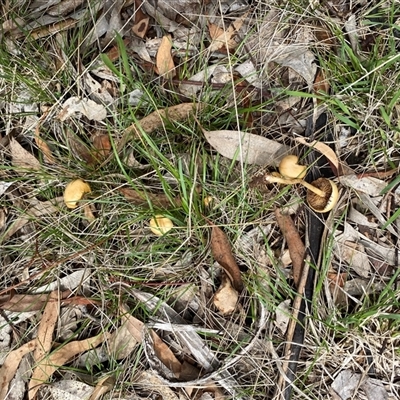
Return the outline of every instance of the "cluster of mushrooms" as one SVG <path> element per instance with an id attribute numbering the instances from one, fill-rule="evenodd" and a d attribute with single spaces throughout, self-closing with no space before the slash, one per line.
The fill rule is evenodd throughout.
<path id="1" fill-rule="evenodd" d="M 266 175 L 265 179 L 267 183 L 278 183 L 287 185 L 300 184 L 307 188 L 307 203 L 315 212 L 324 213 L 330 211 L 336 204 L 338 200 L 338 189 L 335 183 L 326 178 L 320 178 L 310 183 L 303 181 L 307 171 L 307 166 L 298 164 L 298 157 L 295 155 L 286 155 L 281 161 L 279 165 L 279 174 Z"/>

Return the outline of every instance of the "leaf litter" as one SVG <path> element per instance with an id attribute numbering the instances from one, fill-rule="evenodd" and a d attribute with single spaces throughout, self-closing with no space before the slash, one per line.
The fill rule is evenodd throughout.
<path id="1" fill-rule="evenodd" d="M 137 181 L 148 173 L 150 164 L 124 164 L 122 154 L 128 145 L 144 144 L 146 135 L 158 141 L 162 131 L 164 143 L 172 144 L 167 132 L 169 122 L 186 129 L 196 116 L 214 126 L 215 114 L 203 113 L 210 99 L 218 99 L 219 91 L 234 83 L 233 94 L 222 101 L 218 108 L 221 113 L 239 105 L 250 110 L 257 104 L 265 102 L 263 116 L 247 110 L 248 120 L 241 126 L 223 126 L 202 131 L 213 163 L 218 157 L 233 160 L 230 172 L 243 163 L 273 169 L 284 155 L 294 152 L 320 152 L 331 173 L 337 177 L 350 203 L 347 221 L 335 214 L 325 220 L 329 233 L 336 226 L 332 239 L 332 256 L 325 281 L 326 295 L 332 297 L 331 307 L 348 308 L 363 301 L 366 295 L 381 293 L 397 262 L 396 249 L 392 241 L 398 230 L 386 223 L 394 208 L 383 194 L 391 177 L 386 170 L 356 174 L 342 157 L 344 147 L 296 136 L 304 134 L 308 113 L 314 112 L 310 104 L 293 95 L 272 97 L 281 89 L 317 91 L 321 79 L 329 83 L 329 71 L 317 70 L 311 26 L 286 23 L 285 13 L 272 8 L 265 11 L 260 21 L 238 3 L 238 15 L 223 15 L 216 11 L 233 12 L 235 7 L 229 2 L 199 1 L 149 2 L 136 1 L 98 2 L 90 11 L 84 2 L 53 2 L 51 6 L 35 1 L 29 5 L 32 16 L 3 22 L 4 39 L 54 40 L 55 52 L 60 58 L 57 74 L 64 68 L 79 82 L 80 89 L 59 99 L 38 118 L 22 117 L 19 123 L 24 128 L 10 127 L 19 113 L 37 112 L 37 107 L 24 88 L 15 88 L 18 100 L 8 105 L 10 119 L 4 123 L 6 134 L 0 143 L 8 152 L 2 161 L 15 170 L 2 172 L 1 242 L 7 247 L 26 242 L 33 248 L 26 256 L 2 258 L 5 266 L 16 265 L 17 277 L 7 278 L 9 288 L 2 290 L 1 308 L 10 318 L 6 326 L 32 330 L 35 340 L 25 343 L 14 339 L 0 373 L 4 382 L 9 384 L 24 356 L 32 352 L 37 361 L 30 382 L 29 398 L 38 397 L 42 387 L 62 365 L 72 366 L 80 358 L 90 367 L 96 363 L 85 355 L 97 350 L 98 362 L 105 346 L 104 362 L 136 357 L 140 345 L 144 348 L 143 367 L 132 382 L 148 393 L 150 381 L 164 398 L 181 398 L 180 386 L 191 396 L 194 386 L 202 386 L 201 398 L 223 398 L 223 394 L 208 389 L 216 382 L 235 398 L 248 398 L 239 393 L 246 367 L 261 374 L 262 382 L 255 380 L 251 390 L 258 386 L 266 388 L 260 398 L 268 398 L 278 376 L 282 378 L 282 364 L 277 360 L 285 354 L 267 344 L 286 338 L 298 311 L 281 287 L 293 280 L 296 288 L 305 277 L 301 274 L 308 249 L 307 236 L 303 241 L 302 200 L 301 193 L 287 197 L 297 205 L 278 204 L 282 209 L 293 210 L 292 216 L 265 211 L 264 204 L 282 203 L 276 193 L 283 188 L 263 187 L 267 197 L 256 222 L 256 230 L 268 219 L 272 221 L 262 235 L 242 235 L 235 245 L 214 218 L 216 210 L 226 217 L 226 200 L 213 195 L 215 205 L 207 208 L 206 224 L 198 230 L 211 230 L 210 252 L 219 265 L 205 265 L 204 258 L 165 262 L 162 266 L 150 260 L 148 276 L 142 282 L 136 272 L 148 266 L 138 265 L 133 278 L 115 249 L 124 244 L 120 228 L 113 230 L 114 239 L 106 244 L 109 254 L 97 262 L 107 252 L 95 241 L 88 246 L 80 241 L 82 234 L 103 235 L 99 221 L 115 218 L 105 209 L 109 198 L 96 197 L 107 186 L 112 188 L 106 195 L 122 193 L 121 205 L 130 202 L 132 222 L 122 224 L 138 255 L 167 241 L 185 243 L 195 240 L 181 236 L 184 228 L 158 238 L 151 237 L 136 221 L 138 210 L 160 216 L 166 208 L 179 220 L 183 211 L 204 188 L 196 187 L 189 198 L 184 190 L 166 194 L 159 182 L 131 187 L 113 179 L 119 174 L 95 175 L 114 160 L 129 171 L 123 176 Z M 83 50 L 95 45 L 115 63 L 126 63 L 122 42 L 142 70 L 156 72 L 165 98 L 172 89 L 183 102 L 153 107 L 141 89 L 125 88 L 115 68 L 107 68 L 104 58 L 90 66 L 84 58 L 76 63 L 62 51 L 60 45 L 75 28 L 84 26 L 85 15 L 94 21 L 81 45 Z M 101 304 L 90 286 L 97 287 L 99 274 L 110 273 L 110 262 L 128 284 L 130 301 L 122 301 L 116 311 L 106 307 L 100 311 L 117 315 L 107 330 L 94 325 Z M 361 383 L 367 398 L 389 398 L 381 380 L 362 379 L 360 374 L 347 375 L 333 371 L 331 362 L 324 392 L 347 399 Z M 81 176 L 94 182 L 93 200 L 84 206 L 84 216 L 91 224 L 82 224 L 77 213 L 66 215 L 61 196 L 66 183 Z M 65 259 L 57 257 L 58 248 L 49 250 L 51 239 L 41 240 L 41 233 L 49 221 L 69 224 L 72 219 L 70 236 L 76 246 Z M 204 44 L 211 61 L 185 81 L 182 66 Z M 121 128 L 116 122 L 123 98 L 137 92 L 132 102 L 138 113 Z M 356 57 L 360 51 L 357 21 L 353 14 L 344 25 Z M 182 294 L 167 300 L 156 296 L 168 285 L 175 288 L 196 287 L 186 300 Z M 93 332 L 78 336 L 76 319 L 62 316 L 72 309 L 77 309 L 76 318 L 93 322 Z M 98 385 L 88 385 L 94 399 L 111 390 L 116 381 L 100 379 Z M 29 192 L 26 187 L 44 184 L 42 174 L 66 174 L 45 187 Z M 133 298 L 159 320 L 149 322 L 132 305 Z M 250 310 L 258 324 L 247 326 L 243 318 Z M 233 66 L 223 58 L 237 52 L 239 64 Z M 198 280 L 186 281 L 188 266 L 198 273 Z M 276 321 L 267 321 L 264 303 L 270 306 Z M 32 324 L 30 318 L 44 308 L 41 321 Z M 262 290 L 262 295 L 249 289 L 255 280 Z M 207 85 L 214 89 L 211 98 L 203 95 Z M 53 384 L 55 393 L 71 393 L 56 387 L 61 381 Z M 181 226 L 192 224 L 190 211 Z M 274 332 L 275 324 L 280 332 L 275 338 L 265 332 Z M 146 285 L 146 291 L 135 290 L 137 283 Z M 240 47 L 244 31 L 247 35 L 246 46 Z M 25 317 L 32 328 L 21 327 Z M 315 384 L 314 376 L 310 373 L 309 387 Z M 144 166 L 138 178 L 135 166 Z M 59 346 L 55 338 L 69 341 Z M 220 349 L 227 343 L 231 346 L 226 352 Z M 104 293 L 112 288 L 106 285 L 100 289 Z M 54 192 L 48 197 L 49 186 L 54 186 Z M 73 160 L 64 157 L 67 148 Z M 334 87 L 323 85 L 325 93 Z M 310 356 L 304 344 L 304 357 Z M 32 291 L 23 292 L 32 283 Z M 20 182 L 10 183 L 17 176 Z M 255 263 L 248 263 L 248 254 Z M 1 395 L 7 396 L 3 385 Z"/>

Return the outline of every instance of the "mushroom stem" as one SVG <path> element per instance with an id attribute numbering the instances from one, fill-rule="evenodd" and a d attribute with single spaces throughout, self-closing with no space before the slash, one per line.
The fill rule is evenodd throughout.
<path id="1" fill-rule="evenodd" d="M 319 189 L 305 181 L 301 179 L 295 178 L 292 179 L 279 177 L 270 175 L 266 175 L 265 180 L 269 183 L 278 183 L 290 185 L 291 184 L 300 184 L 302 185 L 317 195 L 324 198 L 328 194 L 323 191 Z"/>

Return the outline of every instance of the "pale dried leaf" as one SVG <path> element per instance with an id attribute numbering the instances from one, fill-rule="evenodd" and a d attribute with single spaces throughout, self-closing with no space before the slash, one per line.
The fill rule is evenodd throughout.
<path id="1" fill-rule="evenodd" d="M 346 186 L 359 192 L 364 193 L 372 197 L 376 197 L 380 195 L 383 190 L 388 184 L 383 180 L 372 177 L 359 177 L 356 175 L 345 175 L 340 177 L 340 183 Z"/>
<path id="2" fill-rule="evenodd" d="M 115 386 L 115 379 L 112 377 L 106 376 L 106 377 L 97 382 L 96 386 L 93 392 L 88 400 L 96 400 L 100 399 L 103 395 L 103 394 L 107 393 L 112 390 Z"/>
<path id="3" fill-rule="evenodd" d="M 120 360 L 125 358 L 129 356 L 134 350 L 137 346 L 138 342 L 131 332 L 132 328 L 130 325 L 132 323 L 129 319 L 126 321 L 121 323 L 121 325 L 111 336 L 109 340 L 108 352 L 113 359 Z M 136 333 L 135 331 L 135 336 L 137 336 Z"/>
<path id="4" fill-rule="evenodd" d="M 10 148 L 12 161 L 12 165 L 16 167 L 26 168 L 27 169 L 40 170 L 41 166 L 40 162 L 28 151 L 21 146 L 18 141 L 11 137 L 10 142 Z"/>
<path id="5" fill-rule="evenodd" d="M 345 370 L 340 372 L 332 383 L 331 388 L 340 396 L 341 400 L 347 400 L 353 398 L 359 389 L 363 390 L 369 400 L 385 400 L 389 398 L 382 382 L 376 379 L 370 378 L 363 375 L 349 370 Z"/>
<path id="6" fill-rule="evenodd" d="M 49 294 L 47 303 L 45 308 L 38 328 L 37 335 L 37 345 L 35 351 L 33 355 L 35 362 L 40 362 L 50 351 L 52 347 L 53 339 L 53 335 L 57 322 L 59 314 L 60 304 L 59 306 L 60 294 L 58 291 L 54 291 Z M 33 375 L 34 377 L 36 369 L 34 370 Z M 35 295 L 39 297 L 41 295 Z"/>
<path id="7" fill-rule="evenodd" d="M 360 277 L 368 278 L 371 272 L 371 269 L 368 257 L 362 244 L 356 243 L 349 241 L 345 241 L 343 242 L 337 242 L 335 245 L 335 252 L 341 261 L 345 261 Z"/>
<path id="8" fill-rule="evenodd" d="M 58 278 L 52 282 L 34 289 L 31 291 L 34 293 L 39 293 L 48 292 L 58 289 L 56 288 L 61 288 L 65 290 L 67 289 L 72 291 L 78 287 L 84 286 L 89 284 L 89 280 L 91 276 L 91 271 L 87 268 L 83 269 L 77 270 L 72 273 L 61 278 Z"/>
<path id="9" fill-rule="evenodd" d="M 213 40 L 223 35 L 224 31 L 224 30 L 217 25 L 213 23 L 209 23 L 208 26 L 210 36 Z"/>
<path id="10" fill-rule="evenodd" d="M 132 338 L 135 342 L 141 343 L 143 338 L 143 329 L 144 325 L 143 322 L 134 317 L 129 313 L 129 309 L 126 305 L 122 304 L 121 306 L 120 304 L 121 317 L 121 321 L 128 330 L 129 331 Z"/>
<path id="11" fill-rule="evenodd" d="M 282 334 L 285 334 L 288 326 L 291 315 L 290 308 L 291 301 L 292 300 L 288 299 L 279 304 L 276 309 L 276 313 L 275 324 Z"/>
<path id="12" fill-rule="evenodd" d="M 340 174 L 340 167 L 339 160 L 332 148 L 330 147 L 326 144 L 322 142 L 317 141 L 309 142 L 306 139 L 302 137 L 297 137 L 296 139 L 298 142 L 318 151 L 326 157 L 332 164 L 336 169 L 338 173 L 339 176 Z"/>
<path id="13" fill-rule="evenodd" d="M 195 82 L 204 82 L 211 76 L 212 76 L 215 70 L 219 66 L 216 64 L 204 68 L 204 69 L 192 76 L 188 79 L 188 83 L 184 83 L 180 84 L 179 89 L 182 94 L 190 98 L 190 97 L 195 95 L 202 90 L 202 85 L 198 84 L 195 84 Z"/>
<path id="14" fill-rule="evenodd" d="M 227 280 L 225 276 L 222 280 L 221 285 L 214 295 L 213 299 L 213 303 L 215 307 L 219 310 L 222 315 L 227 315 L 232 314 L 235 310 L 238 300 L 238 293 L 232 286 L 228 278 Z"/>
<path id="15" fill-rule="evenodd" d="M 230 159 L 243 160 L 243 162 L 250 164 L 263 165 L 278 166 L 283 157 L 290 153 L 290 148 L 277 142 L 258 135 L 237 131 L 222 130 L 218 131 L 207 131 L 203 130 L 206 139 L 213 148 L 222 155 Z"/>
<path id="16" fill-rule="evenodd" d="M 76 114 L 81 114 L 87 117 L 89 120 L 100 121 L 104 120 L 107 116 L 107 111 L 103 105 L 97 103 L 90 99 L 81 99 L 75 96 L 68 99 L 63 103 L 62 107 L 63 107 L 57 117 L 60 121 L 64 121 L 70 117 Z"/>
<path id="17" fill-rule="evenodd" d="M 0 370 L 0 380 L 1 384 L 0 389 L 0 399 L 6 399 L 9 385 L 14 376 L 23 357 L 27 354 L 35 350 L 37 343 L 36 339 L 24 344 L 17 349 L 10 352 L 5 359 L 3 364 Z"/>
<path id="18" fill-rule="evenodd" d="M 163 37 L 159 48 L 157 53 L 156 60 L 157 73 L 161 76 L 163 76 L 167 79 L 171 78 L 176 75 L 175 67 L 171 52 L 172 48 L 172 39 L 170 35 L 168 35 Z"/>
<path id="19" fill-rule="evenodd" d="M 177 396 L 174 391 L 164 384 L 157 376 L 152 373 L 148 371 L 143 371 L 136 375 L 136 380 L 135 378 L 134 384 L 144 388 L 146 391 L 150 386 L 161 395 L 164 400 L 179 400 Z"/>
<path id="20" fill-rule="evenodd" d="M 29 389 L 28 396 L 29 400 L 33 400 L 41 386 L 47 382 L 50 377 L 57 369 L 65 364 L 75 357 L 78 354 L 84 352 L 97 346 L 105 340 L 109 338 L 109 334 L 100 334 L 100 335 L 81 341 L 74 341 L 58 348 L 52 353 L 44 358 L 41 362 L 38 363 L 34 371 L 31 379 L 29 383 Z"/>
<path id="21" fill-rule="evenodd" d="M 93 387 L 89 385 L 79 381 L 66 379 L 55 382 L 52 384 L 47 386 L 48 390 L 51 394 L 54 400 L 78 400 L 87 399 L 92 393 L 94 389 Z"/>
<path id="22" fill-rule="evenodd" d="M 10 181 L 12 182 L 6 182 L 2 181 L 1 183 L 0 181 L 0 196 L 6 192 L 7 190 L 14 182 Z"/>

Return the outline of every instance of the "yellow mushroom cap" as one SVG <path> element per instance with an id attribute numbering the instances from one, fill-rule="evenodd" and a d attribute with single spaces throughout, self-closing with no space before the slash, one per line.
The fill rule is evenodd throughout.
<path id="1" fill-rule="evenodd" d="M 77 207 L 77 203 L 82 199 L 85 194 L 91 192 L 91 188 L 87 183 L 80 179 L 77 179 L 67 184 L 64 193 L 64 201 L 67 207 L 73 209 Z"/>
<path id="2" fill-rule="evenodd" d="M 164 215 L 156 215 L 155 217 L 151 219 L 149 225 L 150 225 L 150 229 L 154 234 L 158 236 L 162 236 L 168 232 L 174 226 L 172 221 L 168 218 L 163 216 Z"/>
<path id="3" fill-rule="evenodd" d="M 281 161 L 279 165 L 279 171 L 282 176 L 286 178 L 290 178 L 292 179 L 297 178 L 301 179 L 305 177 L 307 171 L 307 167 L 302 165 L 298 165 L 298 157 L 295 155 L 286 155 Z"/>

